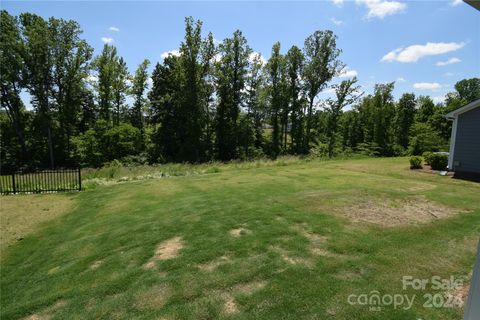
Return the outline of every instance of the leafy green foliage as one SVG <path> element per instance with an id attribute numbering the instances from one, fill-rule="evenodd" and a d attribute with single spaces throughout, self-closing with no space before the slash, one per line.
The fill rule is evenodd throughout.
<path id="1" fill-rule="evenodd" d="M 431 166 L 433 170 L 446 170 L 448 163 L 448 156 L 445 154 L 441 154 L 435 153 L 429 156 L 429 163 Z"/>
<path id="2" fill-rule="evenodd" d="M 218 153 L 218 158 L 223 161 L 231 160 L 237 157 L 237 149 L 239 144 L 238 137 L 240 132 L 239 127 L 238 120 L 243 99 L 242 92 L 244 90 L 248 69 L 248 61 L 251 50 L 240 30 L 234 31 L 233 38 L 226 38 L 219 46 L 220 61 L 216 65 L 217 69 L 216 78 L 217 79 L 218 103 L 215 121 L 216 143 L 216 150 Z M 244 124 L 243 129 L 243 135 L 247 134 L 248 129 Z"/>
<path id="3" fill-rule="evenodd" d="M 116 47 L 106 44 L 99 55 L 92 58 L 92 48 L 81 38 L 82 30 L 77 22 L 53 18 L 46 20 L 35 14 L 25 13 L 15 17 L 1 10 L 0 60 L 1 96 L 0 126 L 2 133 L 0 158 L 3 168 L 70 166 L 77 163 L 89 166 L 100 166 L 116 158 L 128 163 L 187 162 L 193 163 L 219 160 L 224 161 L 269 156 L 309 154 L 324 158 L 326 146 L 328 157 L 355 153 L 372 156 L 419 155 L 426 151 L 443 151 L 448 149 L 451 124 L 443 115 L 480 97 L 480 78 L 463 79 L 455 85 L 455 91 L 447 95 L 445 104 L 435 104 L 430 97 L 419 97 L 407 92 L 396 102 L 393 96 L 394 83 L 376 85 L 373 93 L 360 99 L 361 88 L 356 85 L 356 78 L 337 82 L 333 79 L 343 72 L 345 66 L 339 59 L 341 51 L 337 46 L 337 37 L 331 30 L 315 31 L 305 40 L 303 48 L 293 46 L 283 55 L 280 43 L 275 43 L 267 64 L 260 54 L 253 52 L 240 29 L 219 44 L 215 44 L 211 33 L 202 37 L 202 22 L 189 17 L 185 18 L 185 36 L 178 51 L 172 53 L 156 64 L 149 82 L 149 60 L 143 60 L 132 77 Z M 31 95 L 33 111 L 26 109 L 19 95 L 26 90 Z M 319 94 L 328 88 L 336 94 L 332 99 L 319 100 Z"/>
<path id="4" fill-rule="evenodd" d="M 422 168 L 422 166 L 423 158 L 420 156 L 411 156 L 409 159 L 410 164 L 410 168 L 413 169 L 418 169 Z"/>
<path id="5" fill-rule="evenodd" d="M 138 154 L 141 147 L 142 136 L 140 130 L 128 123 L 123 123 L 118 126 L 112 127 L 106 130 L 102 130 L 88 129 L 85 133 L 76 137 L 71 141 L 74 147 L 73 154 L 80 164 L 84 166 L 92 166 L 96 167 L 101 165 L 106 162 Z M 98 125 L 103 126 L 104 122 L 100 121 Z"/>
<path id="6" fill-rule="evenodd" d="M 420 155 L 426 151 L 439 151 L 443 148 L 444 142 L 439 136 L 437 132 L 429 125 L 421 122 L 417 122 L 411 127 L 410 134 L 409 153 L 413 155 Z"/>
<path id="7" fill-rule="evenodd" d="M 423 151 L 422 157 L 423 157 L 426 164 L 429 165 L 431 164 L 431 160 L 433 155 L 434 155 L 434 153 L 429 151 L 425 151 L 424 153 Z"/>

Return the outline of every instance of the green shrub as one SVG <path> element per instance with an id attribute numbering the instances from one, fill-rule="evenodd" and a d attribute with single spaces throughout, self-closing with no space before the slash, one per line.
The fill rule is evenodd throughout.
<path id="1" fill-rule="evenodd" d="M 422 164 L 423 160 L 422 157 L 418 156 L 413 156 L 409 158 L 410 164 L 410 168 L 413 169 L 418 169 L 422 168 Z"/>
<path id="2" fill-rule="evenodd" d="M 429 165 L 431 165 L 431 158 L 434 154 L 435 153 L 428 151 L 424 151 L 422 155 L 426 164 Z"/>
<path id="3" fill-rule="evenodd" d="M 439 151 L 441 146 L 445 143 L 443 141 L 440 137 L 439 133 L 429 125 L 425 123 L 415 123 L 410 130 L 410 135 L 411 137 L 409 142 L 408 153 L 412 155 L 420 155 L 426 151 Z"/>
<path id="4" fill-rule="evenodd" d="M 432 154 L 430 158 L 430 164 L 433 170 L 446 170 L 448 163 L 448 156 L 444 154 Z"/>

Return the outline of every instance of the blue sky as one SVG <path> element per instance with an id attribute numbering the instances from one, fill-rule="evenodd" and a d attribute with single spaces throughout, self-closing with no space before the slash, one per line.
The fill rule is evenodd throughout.
<path id="1" fill-rule="evenodd" d="M 356 75 L 367 94 L 373 90 L 373 84 L 396 81 L 395 95 L 397 99 L 403 92 L 414 92 L 420 95 L 429 95 L 440 101 L 446 93 L 452 91 L 456 80 L 480 76 L 480 12 L 458 0 L 430 1 L 373 0 L 328 0 L 322 1 L 230 1 L 226 2 L 214 1 L 176 2 L 154 1 L 139 2 L 121 1 L 20 1 L 2 1 L 1 6 L 12 14 L 32 12 L 47 18 L 51 16 L 79 21 L 84 33 L 84 37 L 95 50 L 95 54 L 99 53 L 106 40 L 117 46 L 119 54 L 125 58 L 131 73 L 145 57 L 154 64 L 162 59 L 162 54 L 178 48 L 184 34 L 184 17 L 190 15 L 203 21 L 203 33 L 211 31 L 218 40 L 228 37 L 237 29 L 241 29 L 253 49 L 268 59 L 273 42 L 280 41 L 284 54 L 292 44 L 302 47 L 304 39 L 316 30 L 331 29 L 338 35 L 338 45 L 343 51 L 340 59 L 349 66 L 344 76 Z"/>

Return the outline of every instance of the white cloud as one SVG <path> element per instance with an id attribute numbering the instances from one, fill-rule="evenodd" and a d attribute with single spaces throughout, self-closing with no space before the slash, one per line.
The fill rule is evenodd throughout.
<path id="1" fill-rule="evenodd" d="M 344 21 L 335 19 L 335 17 L 332 17 L 331 19 L 332 23 L 336 24 L 335 25 L 339 26 L 344 24 Z"/>
<path id="2" fill-rule="evenodd" d="M 445 96 L 436 96 L 432 97 L 433 102 L 436 104 L 440 103 L 444 103 L 445 101 Z"/>
<path id="3" fill-rule="evenodd" d="M 443 75 L 449 77 L 451 76 L 454 76 L 454 73 L 448 72 Z"/>
<path id="4" fill-rule="evenodd" d="M 387 16 L 397 14 L 403 12 L 407 8 L 407 4 L 396 1 L 372 0 L 356 0 L 356 3 L 364 5 L 368 8 L 368 12 L 366 16 L 367 19 L 378 18 L 382 19 Z"/>
<path id="5" fill-rule="evenodd" d="M 170 55 L 177 56 L 177 57 L 181 55 L 180 54 L 179 50 L 171 50 L 169 51 L 164 52 L 161 54 L 161 58 L 164 59 Z"/>
<path id="6" fill-rule="evenodd" d="M 464 47 L 465 43 L 457 43 L 453 42 L 447 43 L 439 42 L 441 43 L 433 43 L 429 42 L 424 45 L 412 45 L 406 48 L 399 48 L 389 52 L 381 59 L 382 62 L 386 61 L 389 62 L 396 61 L 404 63 L 409 63 L 418 61 L 421 58 L 427 56 L 443 54 L 457 50 Z"/>
<path id="7" fill-rule="evenodd" d="M 450 5 L 453 6 L 457 6 L 463 2 L 462 0 L 451 0 Z"/>
<path id="8" fill-rule="evenodd" d="M 342 7 L 344 3 L 344 0 L 332 0 L 333 4 L 337 6 L 338 7 Z"/>
<path id="9" fill-rule="evenodd" d="M 444 66 L 457 63 L 461 62 L 461 60 L 455 57 L 453 58 L 452 58 L 448 60 L 444 61 L 440 61 L 436 63 L 436 66 Z"/>
<path id="10" fill-rule="evenodd" d="M 264 65 L 268 62 L 267 61 L 263 56 L 261 53 L 257 52 L 253 52 L 251 53 L 250 53 L 249 57 L 249 61 L 252 62 L 254 58 L 258 56 L 262 64 L 263 65 Z"/>
<path id="11" fill-rule="evenodd" d="M 112 38 L 106 37 L 102 37 L 101 40 L 106 44 L 110 44 L 114 42 L 114 39 Z"/>
<path id="12" fill-rule="evenodd" d="M 118 32 L 121 30 L 117 27 L 112 26 L 110 27 L 109 28 L 110 31 Z"/>
<path id="13" fill-rule="evenodd" d="M 350 78 L 354 77 L 358 75 L 358 72 L 355 70 L 350 69 L 349 67 L 345 67 L 344 69 L 340 71 L 337 77 L 340 78 Z"/>
<path id="14" fill-rule="evenodd" d="M 406 82 L 406 80 L 402 77 L 398 77 L 396 80 L 396 82 L 400 82 L 398 83 L 402 82 Z"/>
<path id="15" fill-rule="evenodd" d="M 412 86 L 416 89 L 423 90 L 437 90 L 443 87 L 438 83 L 435 82 L 431 83 L 426 82 L 422 82 L 420 83 L 416 83 Z"/>

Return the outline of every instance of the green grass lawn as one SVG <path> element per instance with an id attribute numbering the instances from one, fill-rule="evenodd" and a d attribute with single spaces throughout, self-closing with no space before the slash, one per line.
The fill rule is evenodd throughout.
<path id="1" fill-rule="evenodd" d="M 423 294 L 447 294 L 429 287 L 424 290 L 402 289 L 402 276 L 421 278 L 453 276 L 469 280 L 480 230 L 480 184 L 408 170 L 407 158 L 330 161 L 301 161 L 240 169 L 220 169 L 205 174 L 128 182 L 101 186 L 81 193 L 37 195 L 31 209 L 25 202 L 31 195 L 2 197 L 2 225 L 17 215 L 38 215 L 53 203 L 69 200 L 64 212 L 41 220 L 34 226 L 24 227 L 20 239 L 2 243 L 1 266 L 1 319 L 122 319 L 413 319 L 462 319 L 462 308 L 425 308 Z M 385 306 L 375 312 L 364 305 L 352 305 L 347 302 L 350 295 L 367 294 L 375 290 L 382 294 L 417 294 L 412 308 Z"/>

